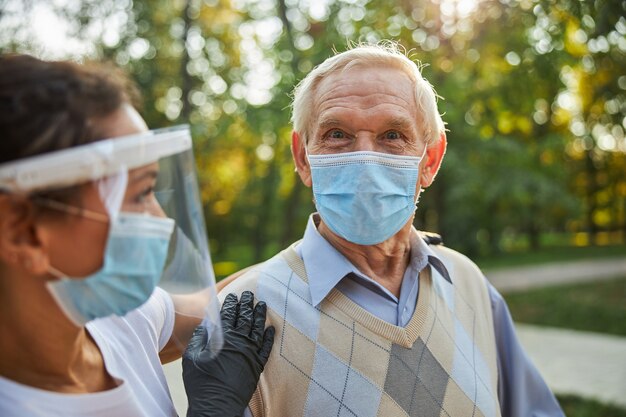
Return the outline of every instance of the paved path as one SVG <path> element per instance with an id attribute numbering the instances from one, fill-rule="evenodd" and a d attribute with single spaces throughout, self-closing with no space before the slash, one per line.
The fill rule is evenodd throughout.
<path id="1" fill-rule="evenodd" d="M 626 276 L 626 255 L 622 258 L 595 260 L 586 260 L 571 262 L 502 269 L 497 269 L 485 271 L 485 275 L 494 286 L 501 292 L 521 291 L 537 287 L 577 282 L 584 282 L 592 280 L 600 280 Z"/>
<path id="2" fill-rule="evenodd" d="M 573 394 L 626 408 L 626 338 L 601 334 L 529 325 L 517 324 L 516 329 L 521 342 L 529 356 L 540 372 L 553 392 L 561 394 Z"/>
<path id="3" fill-rule="evenodd" d="M 180 359 L 163 366 L 174 404 L 179 416 L 182 417 L 186 416 L 186 413 L 188 404 L 182 379 L 182 365 Z"/>

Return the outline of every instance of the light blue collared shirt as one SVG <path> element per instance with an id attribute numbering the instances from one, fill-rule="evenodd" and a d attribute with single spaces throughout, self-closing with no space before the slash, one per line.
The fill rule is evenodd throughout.
<path id="1" fill-rule="evenodd" d="M 421 238 L 415 237 L 411 244 L 410 262 L 404 275 L 399 299 L 382 286 L 362 273 L 325 239 L 317 231 L 316 222 L 317 214 L 312 214 L 309 219 L 303 239 L 295 249 L 305 263 L 313 304 L 317 306 L 329 293 L 335 287 L 354 302 L 375 316 L 395 325 L 405 327 L 415 311 L 419 287 L 419 272 L 428 265 L 434 268 L 445 278 L 454 282 L 443 264 Z M 493 316 L 498 358 L 498 392 L 503 417 L 554 416 L 565 417 L 554 396 L 537 370 L 525 353 L 516 336 L 512 319 L 505 301 L 492 285 L 488 284 L 489 293 Z"/>
<path id="2" fill-rule="evenodd" d="M 436 256 L 423 240 L 416 236 L 412 244 L 409 264 L 404 274 L 399 298 L 377 282 L 373 280 L 359 270 L 327 241 L 319 233 L 311 215 L 302 241 L 295 249 L 298 254 L 303 259 L 308 276 L 313 277 L 309 282 L 313 305 L 317 306 L 335 287 L 354 302 L 377 317 L 397 326 L 405 327 L 413 315 L 416 305 L 419 283 L 418 277 L 421 270 L 428 265 L 429 256 Z"/>

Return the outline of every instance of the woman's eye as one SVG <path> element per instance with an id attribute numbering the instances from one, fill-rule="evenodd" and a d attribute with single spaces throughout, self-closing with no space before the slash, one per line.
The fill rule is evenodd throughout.
<path id="1" fill-rule="evenodd" d="M 154 188 L 153 187 L 149 187 L 136 196 L 135 200 L 137 203 L 141 203 L 145 202 L 146 199 L 153 194 L 154 190 Z"/>
<path id="2" fill-rule="evenodd" d="M 385 133 L 385 139 L 390 139 L 392 140 L 401 138 L 401 134 L 399 132 L 395 131 L 389 131 Z"/>

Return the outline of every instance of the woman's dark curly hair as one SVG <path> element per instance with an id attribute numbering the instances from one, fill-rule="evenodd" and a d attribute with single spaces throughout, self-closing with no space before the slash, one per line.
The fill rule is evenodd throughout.
<path id="1" fill-rule="evenodd" d="M 27 157 L 81 145 L 107 138 L 97 120 L 112 114 L 126 102 L 137 107 L 139 103 L 139 94 L 134 84 L 117 67 L 102 63 L 80 64 L 67 61 L 45 61 L 26 55 L 0 55 L 0 164 Z M 29 196 L 34 199 L 52 200 L 79 205 L 80 185 L 65 188 L 37 191 Z M 42 207 L 42 212 L 52 212 Z"/>
<path id="2" fill-rule="evenodd" d="M 26 55 L 0 55 L 0 163 L 80 145 L 103 139 L 94 121 L 112 113 L 126 103 L 137 105 L 139 96 L 136 87 L 119 69 L 111 65 L 101 63 L 81 64 L 65 61 L 49 62 Z"/>

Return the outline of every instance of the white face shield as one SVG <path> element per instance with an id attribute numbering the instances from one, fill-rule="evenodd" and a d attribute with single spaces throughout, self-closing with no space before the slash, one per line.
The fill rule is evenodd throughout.
<path id="1" fill-rule="evenodd" d="M 79 207 L 69 204 L 52 200 L 38 201 L 43 205 L 111 224 L 121 224 L 113 221 L 121 215 L 143 215 L 173 219 L 175 223 L 171 233 L 165 261 L 158 285 L 170 293 L 179 295 L 194 294 L 194 307 L 176 313 L 198 317 L 208 329 L 214 351 L 221 349 L 222 337 L 218 300 L 216 294 L 215 282 L 197 181 L 190 133 L 187 126 L 150 131 L 139 134 L 109 139 L 0 165 L 0 190 L 11 194 L 36 195 L 42 191 L 57 190 L 83 184 L 93 184 L 99 199 L 84 201 Z M 132 246 L 132 256 L 140 265 L 148 249 L 139 244 Z M 132 278 L 120 277 L 120 283 L 128 282 L 128 294 L 132 296 Z M 55 292 L 55 298 L 73 297 L 61 289 Z M 75 312 L 63 310 L 71 317 Z M 183 349 L 186 341 L 180 341 Z M 107 268 L 106 258 L 103 268 Z M 82 301 L 72 300 L 76 304 Z"/>

